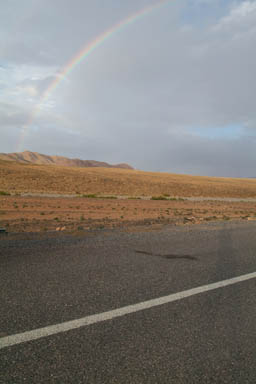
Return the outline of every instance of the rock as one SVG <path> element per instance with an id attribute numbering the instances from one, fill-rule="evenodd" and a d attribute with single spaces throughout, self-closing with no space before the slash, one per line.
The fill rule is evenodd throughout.
<path id="1" fill-rule="evenodd" d="M 195 217 L 186 217 L 185 216 L 184 221 L 194 222 L 196 219 Z"/>

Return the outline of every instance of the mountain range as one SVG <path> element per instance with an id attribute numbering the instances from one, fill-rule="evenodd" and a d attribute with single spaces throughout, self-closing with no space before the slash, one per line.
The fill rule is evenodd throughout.
<path id="1" fill-rule="evenodd" d="M 134 168 L 128 164 L 123 163 L 114 165 L 109 164 L 105 162 L 90 160 L 74 159 L 61 156 L 51 156 L 29 151 L 25 151 L 18 153 L 0 153 L 0 160 L 13 161 L 25 164 L 49 165 L 53 165 L 73 167 L 96 167 L 113 168 L 128 169 L 133 170 Z"/>

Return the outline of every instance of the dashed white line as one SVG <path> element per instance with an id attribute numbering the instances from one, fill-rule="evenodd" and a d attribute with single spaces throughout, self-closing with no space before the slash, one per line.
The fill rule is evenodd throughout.
<path id="1" fill-rule="evenodd" d="M 91 325 L 96 323 L 105 321 L 124 316 L 133 313 L 179 300 L 195 295 L 231 285 L 256 278 L 256 272 L 254 272 L 249 274 L 243 275 L 233 278 L 202 286 L 166 296 L 146 301 L 112 310 L 98 314 L 87 316 L 82 318 L 45 327 L 21 333 L 0 338 L 0 349 L 35 340 L 45 337 L 72 330 Z"/>

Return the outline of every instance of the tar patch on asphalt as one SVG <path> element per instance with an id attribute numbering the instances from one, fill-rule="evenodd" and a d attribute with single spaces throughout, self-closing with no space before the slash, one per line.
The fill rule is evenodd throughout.
<path id="1" fill-rule="evenodd" d="M 147 255 L 150 256 L 158 257 L 170 260 L 175 259 L 182 259 L 194 261 L 198 258 L 192 255 L 186 255 L 168 254 L 162 255 L 164 254 L 156 254 L 151 252 L 138 250 L 135 250 L 136 253 L 141 254 Z"/>

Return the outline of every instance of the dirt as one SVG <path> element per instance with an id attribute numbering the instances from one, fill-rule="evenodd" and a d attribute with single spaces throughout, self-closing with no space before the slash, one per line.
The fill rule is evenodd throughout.
<path id="1" fill-rule="evenodd" d="M 126 228 L 130 228 L 135 226 L 150 227 L 166 224 L 187 225 L 213 221 L 244 220 L 256 220 L 256 202 L 197 201 L 165 201 L 117 199 L 71 198 L 36 197 L 6 196 L 0 196 L 0 227 L 5 229 L 9 232 L 76 231 L 100 229 L 120 227 Z"/>
<path id="2" fill-rule="evenodd" d="M 85 194 L 108 195 L 132 197 L 140 196 L 143 197 L 164 195 L 172 197 L 194 197 L 229 198 L 237 198 L 239 199 L 256 198 L 256 179 L 213 178 L 207 177 L 147 172 L 132 170 L 105 168 L 83 168 L 65 167 L 46 165 L 28 165 L 5 161 L 0 160 L 0 191 L 15 194 L 33 193 L 40 194 L 46 194 L 79 195 Z"/>

